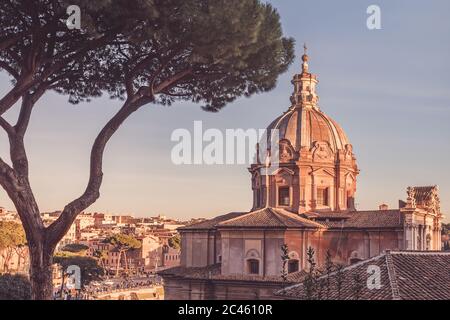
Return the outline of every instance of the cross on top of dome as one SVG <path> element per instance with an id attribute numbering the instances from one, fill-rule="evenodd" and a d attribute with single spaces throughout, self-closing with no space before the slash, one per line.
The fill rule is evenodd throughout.
<path id="1" fill-rule="evenodd" d="M 302 67 L 302 72 L 304 73 L 308 73 L 308 64 L 309 56 L 307 54 L 307 49 L 306 42 L 303 47 L 304 49 L 304 54 L 302 56 L 302 62 L 303 60 Z"/>

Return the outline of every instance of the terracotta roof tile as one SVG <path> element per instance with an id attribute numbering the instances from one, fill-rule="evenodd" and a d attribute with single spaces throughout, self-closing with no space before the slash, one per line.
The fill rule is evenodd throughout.
<path id="1" fill-rule="evenodd" d="M 227 214 L 219 216 L 216 217 L 205 221 L 187 226 L 179 228 L 177 229 L 180 230 L 203 230 L 214 229 L 218 223 L 246 214 L 248 213 L 246 212 L 232 212 Z"/>
<path id="2" fill-rule="evenodd" d="M 234 212 L 192 225 L 183 227 L 177 229 L 181 231 L 186 230 L 207 230 L 214 229 L 218 227 L 224 228 L 228 227 L 271 228 L 344 228 L 354 229 L 361 228 L 367 229 L 380 228 L 402 228 L 403 224 L 403 217 L 399 209 L 393 210 L 378 210 L 366 211 L 344 212 L 312 212 L 299 215 L 283 209 L 277 208 L 266 208 L 248 212 Z"/>
<path id="3" fill-rule="evenodd" d="M 330 217 L 330 213 L 319 214 L 314 220 L 330 228 L 362 228 L 366 229 L 377 228 L 402 228 L 403 224 L 403 216 L 398 208 L 395 210 L 383 210 L 363 211 L 359 211 L 342 213 L 342 219 L 338 219 L 339 213 Z"/>
<path id="4" fill-rule="evenodd" d="M 409 300 L 422 299 L 446 299 L 450 300 L 450 252 L 442 253 L 437 252 L 431 253 L 416 253 L 401 252 L 392 255 L 392 259 L 393 265 L 396 271 L 396 279 L 401 299 Z"/>
<path id="5" fill-rule="evenodd" d="M 273 208 L 263 208 L 265 209 L 256 210 L 229 220 L 218 223 L 218 227 L 223 228 L 239 227 L 252 228 L 321 228 L 325 227 L 321 224 L 308 219 L 304 218 L 299 215 L 283 209 Z"/>
<path id="6" fill-rule="evenodd" d="M 357 298 L 355 275 L 359 275 L 362 284 L 359 299 L 366 300 L 391 300 L 395 299 L 408 300 L 450 300 L 450 252 L 425 252 L 400 251 L 396 252 L 389 252 L 341 269 L 343 281 L 339 294 L 337 287 L 337 272 L 330 274 L 330 293 L 328 299 L 353 300 Z M 305 294 L 304 285 L 300 283 L 279 291 L 276 294 L 287 299 L 303 300 L 307 298 Z M 366 284 L 369 275 L 368 270 L 368 265 L 375 265 L 379 267 L 381 272 L 381 288 L 370 290 Z M 327 299 L 327 295 L 323 293 L 320 299 Z M 318 300 L 317 293 L 313 298 Z M 326 280 L 326 275 L 320 278 Z"/>

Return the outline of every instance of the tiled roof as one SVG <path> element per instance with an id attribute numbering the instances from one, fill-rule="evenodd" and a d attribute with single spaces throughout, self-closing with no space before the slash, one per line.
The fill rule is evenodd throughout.
<path id="1" fill-rule="evenodd" d="M 212 265 L 203 267 L 180 267 L 182 266 L 175 267 L 161 271 L 158 274 L 162 276 L 174 276 L 186 279 L 205 279 L 224 280 L 245 281 L 268 282 L 285 282 L 280 276 L 264 276 L 240 274 L 232 275 L 221 275 L 221 264 Z M 304 271 L 300 271 L 288 274 L 286 282 L 290 283 L 297 283 L 303 281 L 307 273 Z"/>
<path id="2" fill-rule="evenodd" d="M 312 218 L 316 221 L 330 228 L 346 228 L 355 229 L 362 228 L 366 229 L 377 228 L 402 228 L 403 224 L 403 216 L 399 209 L 394 210 L 383 210 L 363 211 L 359 211 L 342 213 L 342 219 L 337 219 L 339 213 L 333 216 L 329 216 L 330 213 L 320 213 L 319 216 Z"/>
<path id="3" fill-rule="evenodd" d="M 345 212 L 339 212 L 325 211 L 323 212 L 308 212 L 301 214 L 304 216 L 311 219 L 317 218 L 324 219 L 344 219 L 352 217 L 349 213 Z"/>
<path id="4" fill-rule="evenodd" d="M 393 265 L 396 271 L 396 279 L 399 290 L 400 298 L 412 300 L 421 299 L 445 299 L 450 300 L 450 252 L 443 253 L 413 254 L 405 252 L 405 253 L 392 254 L 392 259 Z"/>
<path id="5" fill-rule="evenodd" d="M 450 252 L 439 252 L 389 251 L 384 254 L 372 258 L 355 264 L 342 269 L 342 283 L 340 293 L 338 291 L 337 281 L 338 277 L 336 271 L 330 274 L 330 294 L 326 295 L 327 289 L 322 290 L 321 299 L 355 300 L 353 299 L 371 300 L 450 300 Z M 285 298 L 303 300 L 307 298 L 303 283 L 284 288 L 275 294 Z M 380 267 L 380 288 L 370 290 L 366 284 L 369 276 L 368 268 L 371 264 Z M 359 283 L 361 289 L 357 297 L 357 290 Z M 312 299 L 319 299 L 316 292 Z M 326 275 L 318 279 L 327 279 Z M 358 274 L 360 281 L 355 280 Z"/>
<path id="6" fill-rule="evenodd" d="M 302 217 L 296 214 L 283 209 L 273 208 L 265 208 L 259 210 L 253 211 L 235 218 L 221 222 L 217 226 L 220 228 L 240 227 L 251 228 L 321 228 L 325 227 L 321 224 Z"/>
<path id="7" fill-rule="evenodd" d="M 240 228 L 332 228 L 356 229 L 361 228 L 367 229 L 392 228 L 402 228 L 403 224 L 403 216 L 399 209 L 393 210 L 378 210 L 366 211 L 344 212 L 312 212 L 299 215 L 283 209 L 277 208 L 266 208 L 248 212 L 234 212 L 195 224 L 179 228 L 180 231 L 187 230 L 206 230 L 218 228 L 229 228 L 233 227 Z"/>
<path id="8" fill-rule="evenodd" d="M 246 214 L 248 212 L 232 212 L 224 215 L 218 216 L 214 218 L 191 225 L 179 228 L 176 230 L 203 230 L 214 229 L 218 223 L 227 220 Z"/>

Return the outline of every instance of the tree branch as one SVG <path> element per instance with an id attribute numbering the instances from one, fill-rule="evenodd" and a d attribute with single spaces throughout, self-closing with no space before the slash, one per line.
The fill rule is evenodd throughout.
<path id="1" fill-rule="evenodd" d="M 27 91 L 29 81 L 31 81 L 32 77 L 32 75 L 28 74 L 26 75 L 22 75 L 13 88 L 0 99 L 0 116 L 8 110 L 19 100 L 23 93 Z"/>
<path id="2" fill-rule="evenodd" d="M 2 37 L 4 38 L 0 39 L 0 51 L 6 50 L 7 49 L 12 46 L 15 42 L 19 41 L 23 37 L 25 33 L 23 32 L 21 33 L 16 34 L 6 37 Z"/>
<path id="3" fill-rule="evenodd" d="M 122 107 L 109 122 L 105 125 L 96 138 L 91 150 L 90 161 L 90 174 L 87 186 L 83 194 L 78 198 L 66 205 L 58 219 L 49 226 L 46 231 L 48 243 L 54 247 L 65 234 L 68 230 L 78 214 L 96 201 L 100 195 L 99 191 L 102 183 L 103 174 L 102 169 L 104 151 L 107 144 L 111 137 L 128 117 L 143 105 L 137 102 L 135 97 L 128 98 Z"/>
<path id="4" fill-rule="evenodd" d="M 192 74 L 192 69 L 189 68 L 189 69 L 182 71 L 178 73 L 171 77 L 172 78 L 167 79 L 156 86 L 154 90 L 153 89 L 154 94 L 157 94 L 161 92 L 168 87 L 169 87 L 175 84 L 180 80 L 188 75 Z"/>
<path id="5" fill-rule="evenodd" d="M 11 126 L 1 115 L 0 117 L 0 127 L 1 127 L 5 130 L 9 137 L 15 134 L 15 130 L 13 126 Z"/>
<path id="6" fill-rule="evenodd" d="M 0 68 L 4 69 L 6 71 L 17 80 L 19 79 L 19 74 L 11 67 L 5 62 L 4 61 L 0 61 Z"/>
<path id="7" fill-rule="evenodd" d="M 0 158 L 0 184 L 4 190 L 5 190 L 17 209 L 24 228 L 27 234 L 27 241 L 35 241 L 42 236 L 42 231 L 45 230 L 38 208 L 27 179 L 26 178 L 21 180 L 16 171 L 12 168 Z"/>
<path id="8" fill-rule="evenodd" d="M 23 137 L 28 127 L 29 122 L 31 115 L 32 110 L 35 104 L 39 99 L 45 92 L 47 85 L 43 83 L 32 95 L 27 93 L 22 96 L 22 102 L 20 111 L 16 125 L 14 127 L 16 134 Z"/>

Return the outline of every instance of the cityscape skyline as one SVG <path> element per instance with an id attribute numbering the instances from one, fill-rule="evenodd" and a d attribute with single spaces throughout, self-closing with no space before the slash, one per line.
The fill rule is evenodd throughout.
<path id="1" fill-rule="evenodd" d="M 273 4 L 278 8 L 285 33 L 297 40 L 295 63 L 280 78 L 277 86 L 273 91 L 247 99 L 239 99 L 217 114 L 205 113 L 196 105 L 189 103 L 177 103 L 171 107 L 148 106 L 122 127 L 107 148 L 105 158 L 105 174 L 100 199 L 87 212 L 133 213 L 137 216 L 148 216 L 160 213 L 174 218 L 209 217 L 232 211 L 250 210 L 251 189 L 250 176 L 245 166 L 176 166 L 170 162 L 170 152 L 175 143 L 170 141 L 171 132 L 178 128 L 192 129 L 194 120 L 202 120 L 206 128 L 265 128 L 274 117 L 289 108 L 288 98 L 292 92 L 291 76 L 300 69 L 301 44 L 307 41 L 311 58 L 310 67 L 319 77 L 318 93 L 321 99 L 318 105 L 346 128 L 361 170 L 356 198 L 357 209 L 374 209 L 384 202 L 394 209 L 398 206 L 397 201 L 406 198 L 404 191 L 408 185 L 439 184 L 443 213 L 450 209 L 450 173 L 447 167 L 450 151 L 445 147 L 450 137 L 448 122 L 450 118 L 449 100 L 450 67 L 446 60 L 450 50 L 450 45 L 442 40 L 450 30 L 450 21 L 440 18 L 450 7 L 448 3 L 438 1 L 432 9 L 417 1 L 408 2 L 406 9 L 397 2 L 379 1 L 382 12 L 382 30 L 369 31 L 365 26 L 367 1 L 351 1 L 344 4 L 329 4 L 322 1 L 306 6 L 290 1 Z M 68 105 L 67 97 L 48 92 L 38 103 L 33 117 L 44 120 L 32 123 L 26 140 L 31 160 L 31 180 L 42 212 L 60 210 L 83 191 L 87 180 L 88 154 L 95 135 L 121 104 L 104 97 L 75 106 Z M 0 190 L 0 206 L 14 209 L 5 192 Z M 0 76 L 0 93 L 4 93 L 10 85 L 4 72 Z M 6 156 L 7 148 L 2 143 L 0 153 Z M 328 23 L 324 24 L 316 17 L 320 14 Z M 17 114 L 9 111 L 6 118 L 11 119 Z M 71 118 L 70 124 L 59 120 Z"/>

